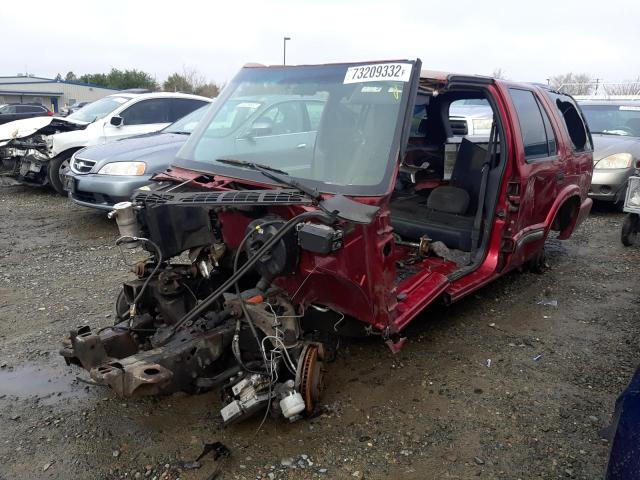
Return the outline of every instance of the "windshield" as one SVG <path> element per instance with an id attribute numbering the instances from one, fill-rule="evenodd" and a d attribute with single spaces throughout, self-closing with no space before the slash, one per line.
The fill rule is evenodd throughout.
<path id="1" fill-rule="evenodd" d="M 175 165 L 249 180 L 272 183 L 258 172 L 218 162 L 217 159 L 232 159 L 253 162 L 284 171 L 304 184 L 323 192 L 379 195 L 386 192 L 398 153 L 403 120 L 409 95 L 409 83 L 414 62 L 396 62 L 390 63 L 288 67 L 262 67 L 244 68 L 227 87 L 179 153 Z"/>
<path id="2" fill-rule="evenodd" d="M 194 111 L 178 120 L 164 129 L 164 132 L 171 133 L 184 133 L 188 134 L 192 133 L 195 128 L 206 112 L 210 104 L 208 104 Z"/>
<path id="3" fill-rule="evenodd" d="M 115 110 L 116 108 L 130 100 L 129 98 L 125 97 L 109 96 L 89 104 L 70 115 L 66 118 L 83 122 L 92 122 L 102 118 Z"/>
<path id="4" fill-rule="evenodd" d="M 587 120 L 591 133 L 596 134 L 602 134 L 640 137 L 640 105 L 596 105 L 580 104 L 581 108 Z"/>

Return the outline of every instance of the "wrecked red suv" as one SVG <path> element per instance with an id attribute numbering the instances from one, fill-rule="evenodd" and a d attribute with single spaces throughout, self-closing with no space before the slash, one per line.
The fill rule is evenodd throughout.
<path id="1" fill-rule="evenodd" d="M 131 201 L 116 205 L 114 212 L 121 232 L 118 245 L 143 247 L 151 256 L 133 267 L 137 278 L 125 283 L 117 300 L 118 322 L 95 332 L 85 325 L 66 337 L 61 352 L 67 361 L 88 369 L 93 380 L 127 396 L 223 388 L 222 420 L 227 424 L 267 409 L 292 421 L 315 411 L 323 382 L 323 362 L 332 359 L 339 336 L 377 335 L 395 350 L 402 345 L 401 331 L 436 299 L 453 303 L 516 267 L 541 264 L 544 241 L 552 229 L 564 240 L 588 214 L 592 201 L 587 198 L 592 170 L 591 138 L 579 108 L 571 97 L 541 87 L 476 76 L 421 72 L 420 60 L 302 66 L 244 67 L 225 89 L 180 152 L 172 168 L 156 176 L 154 184 L 138 190 Z M 487 115 L 450 116 L 449 108 L 459 104 L 485 107 Z"/>

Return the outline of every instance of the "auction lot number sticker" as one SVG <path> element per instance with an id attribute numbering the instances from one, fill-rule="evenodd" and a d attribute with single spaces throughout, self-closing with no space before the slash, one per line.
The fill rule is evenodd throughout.
<path id="1" fill-rule="evenodd" d="M 343 84 L 348 84 L 365 82 L 386 81 L 397 81 L 408 82 L 410 78 L 412 65 L 408 63 L 383 63 L 381 64 L 364 65 L 349 67 L 346 72 Z"/>

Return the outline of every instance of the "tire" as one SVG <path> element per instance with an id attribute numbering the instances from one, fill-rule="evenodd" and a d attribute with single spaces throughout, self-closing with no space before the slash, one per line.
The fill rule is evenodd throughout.
<path id="1" fill-rule="evenodd" d="M 635 245 L 637 241 L 638 231 L 638 215 L 634 214 L 628 214 L 625 218 L 623 222 L 621 233 L 621 241 L 624 246 L 630 246 Z"/>
<path id="2" fill-rule="evenodd" d="M 545 272 L 548 267 L 546 259 L 546 254 L 543 246 L 535 255 L 526 262 L 526 266 L 529 271 L 536 274 L 541 274 Z"/>
<path id="3" fill-rule="evenodd" d="M 63 181 L 64 174 L 69 170 L 70 164 L 71 154 L 67 153 L 64 153 L 50 160 L 47 173 L 50 184 L 55 191 L 61 195 L 67 196 L 67 192 L 64 190 Z"/>

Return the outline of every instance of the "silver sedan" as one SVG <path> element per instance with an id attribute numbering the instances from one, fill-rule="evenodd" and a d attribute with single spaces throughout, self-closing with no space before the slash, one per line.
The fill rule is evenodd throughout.
<path id="1" fill-rule="evenodd" d="M 640 101 L 601 100 L 580 102 L 581 108 L 586 118 L 593 137 L 594 147 L 594 166 L 592 182 L 589 196 L 596 200 L 612 202 L 620 204 L 624 201 L 628 178 L 635 173 L 640 164 Z"/>

